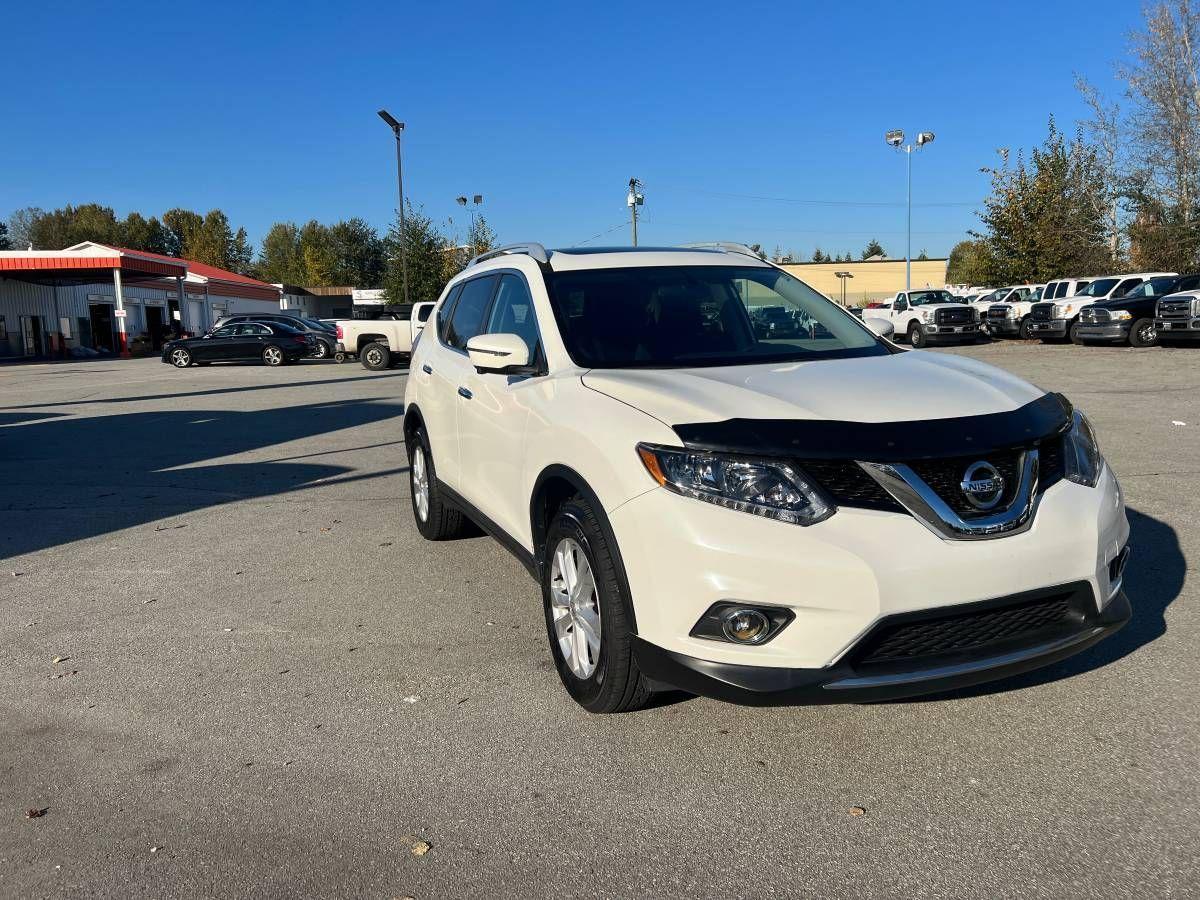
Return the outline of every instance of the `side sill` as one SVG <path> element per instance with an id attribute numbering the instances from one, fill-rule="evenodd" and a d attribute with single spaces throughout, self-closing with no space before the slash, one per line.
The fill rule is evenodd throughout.
<path id="1" fill-rule="evenodd" d="M 500 526 L 481 512 L 461 495 L 438 479 L 438 489 L 445 501 L 456 508 L 487 533 L 521 562 L 528 573 L 534 580 L 540 582 L 540 571 L 534 556 Z"/>

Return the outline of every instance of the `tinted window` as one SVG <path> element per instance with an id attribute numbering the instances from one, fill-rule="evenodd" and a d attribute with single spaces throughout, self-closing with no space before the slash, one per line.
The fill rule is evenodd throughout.
<path id="1" fill-rule="evenodd" d="M 1124 296 L 1129 291 L 1141 284 L 1143 280 L 1139 278 L 1127 279 L 1119 284 L 1113 293 L 1113 298 L 1119 298 Z"/>
<path id="2" fill-rule="evenodd" d="M 520 335 L 528 348 L 530 361 L 534 360 L 538 354 L 539 334 L 531 296 L 523 277 L 511 274 L 502 274 L 486 331 L 493 334 L 508 333 Z"/>
<path id="3" fill-rule="evenodd" d="M 945 303 L 950 302 L 951 296 L 949 292 L 944 290 L 930 290 L 926 291 L 915 291 L 910 294 L 911 301 L 913 306 Z"/>
<path id="4" fill-rule="evenodd" d="M 1107 296 L 1112 289 L 1117 283 L 1119 279 L 1115 278 L 1102 278 L 1088 284 L 1084 289 L 1077 290 L 1076 296 L 1083 296 L 1098 297 Z"/>
<path id="5" fill-rule="evenodd" d="M 452 289 L 438 309 L 437 322 L 437 331 L 440 339 L 444 342 L 448 342 L 448 331 L 450 318 L 457 300 L 462 290 L 462 285 L 458 284 Z"/>
<path id="6" fill-rule="evenodd" d="M 422 322 L 426 322 L 432 312 L 433 308 L 432 306 L 424 306 L 418 312 L 417 317 L 417 321 Z"/>
<path id="7" fill-rule="evenodd" d="M 249 324 L 241 324 L 236 327 L 236 332 L 239 336 L 250 335 L 254 335 L 259 336 L 271 333 L 265 326 L 251 323 Z"/>
<path id="8" fill-rule="evenodd" d="M 1184 288 L 1176 287 L 1180 282 L 1186 280 L 1173 277 L 1156 277 L 1148 280 L 1128 291 L 1124 296 L 1128 299 L 1164 295 Z"/>
<path id="9" fill-rule="evenodd" d="M 789 274 L 766 266 L 674 266 L 597 269 L 557 272 L 549 276 L 551 303 L 559 329 L 571 359 L 580 366 L 606 368 L 724 366 L 888 354 L 889 350 L 864 327 L 823 296 Z M 786 329 L 783 336 L 765 326 L 761 317 L 751 318 L 749 308 L 781 306 L 813 323 L 810 329 Z"/>
<path id="10" fill-rule="evenodd" d="M 1064 281 L 1058 284 L 1055 292 L 1053 296 L 1053 299 L 1061 298 L 1067 296 L 1067 292 L 1069 288 L 1069 282 Z"/>
<path id="11" fill-rule="evenodd" d="M 446 338 L 446 344 L 464 351 L 470 338 L 482 333 L 484 317 L 491 299 L 497 278 L 496 276 L 485 276 L 465 283 L 458 301 L 452 314 Z"/>
<path id="12" fill-rule="evenodd" d="M 212 332 L 214 337 L 232 337 L 235 333 L 235 327 L 231 325 L 226 325 Z"/>
<path id="13" fill-rule="evenodd" d="M 286 333 L 303 333 L 304 329 L 290 323 L 279 321 L 272 321 L 271 324 L 276 329 Z"/>
<path id="14" fill-rule="evenodd" d="M 1179 279 L 1177 284 L 1171 289 L 1174 291 L 1190 291 L 1200 289 L 1200 275 L 1189 275 Z"/>

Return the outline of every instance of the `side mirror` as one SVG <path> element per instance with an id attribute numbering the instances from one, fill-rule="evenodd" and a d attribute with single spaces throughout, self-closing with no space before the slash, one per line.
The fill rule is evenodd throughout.
<path id="1" fill-rule="evenodd" d="M 482 334 L 469 339 L 467 345 L 467 351 L 471 362 L 479 372 L 503 372 L 518 368 L 530 366 L 529 350 L 524 340 L 516 334 Z"/>
<path id="2" fill-rule="evenodd" d="M 863 324 L 878 336 L 889 340 L 894 337 L 894 326 L 890 321 L 876 317 L 863 317 Z"/>

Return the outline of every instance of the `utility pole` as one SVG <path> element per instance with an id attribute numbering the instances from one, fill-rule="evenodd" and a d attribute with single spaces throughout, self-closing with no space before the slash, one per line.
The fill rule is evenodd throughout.
<path id="1" fill-rule="evenodd" d="M 402 149 L 401 136 L 405 127 L 404 123 L 397 120 L 387 111 L 380 109 L 377 114 L 392 128 L 396 143 L 398 192 L 399 192 L 399 216 L 400 246 L 404 303 L 410 304 L 407 267 L 407 236 L 405 224 L 405 208 L 402 171 Z"/>
<path id="2" fill-rule="evenodd" d="M 637 223 L 638 215 L 638 207 L 644 204 L 644 196 L 642 192 L 642 183 L 636 178 L 629 179 L 629 190 L 627 196 L 627 204 L 631 211 L 632 239 L 632 246 L 637 247 L 638 245 Z"/>
<path id="3" fill-rule="evenodd" d="M 911 143 L 904 145 L 905 136 L 903 130 L 890 130 L 885 135 L 885 142 L 890 146 L 905 153 L 907 157 L 907 205 L 906 274 L 906 291 L 911 291 L 911 250 L 912 172 L 912 154 L 914 150 L 919 149 L 933 141 L 935 136 L 932 132 L 918 132 L 915 145 Z"/>

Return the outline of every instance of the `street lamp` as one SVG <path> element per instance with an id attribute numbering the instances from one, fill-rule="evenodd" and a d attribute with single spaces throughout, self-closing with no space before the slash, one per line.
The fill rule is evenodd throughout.
<path id="1" fill-rule="evenodd" d="M 914 149 L 919 149 L 933 141 L 935 136 L 932 132 L 919 132 L 916 139 L 915 144 L 904 144 L 905 136 L 903 130 L 895 129 L 885 133 L 885 142 L 894 149 L 903 151 L 907 157 L 907 232 L 906 255 L 906 291 L 911 290 L 911 210 L 912 206 L 911 177 L 911 162 Z"/>
<path id="2" fill-rule="evenodd" d="M 467 208 L 470 216 L 470 227 L 469 242 L 474 253 L 476 242 L 476 211 L 483 201 L 483 195 L 479 194 L 474 194 L 471 201 L 471 205 L 468 207 L 468 197 L 463 195 L 456 198 L 456 203 L 462 207 Z"/>
<path id="3" fill-rule="evenodd" d="M 844 308 L 847 302 L 846 297 L 846 280 L 854 277 L 852 273 L 848 271 L 836 271 L 834 274 L 839 280 L 841 287 L 841 303 Z"/>
<path id="4" fill-rule="evenodd" d="M 409 303 L 409 294 L 407 270 L 407 256 L 406 252 L 407 238 L 405 223 L 404 197 L 402 171 L 402 147 L 401 138 L 405 125 L 394 118 L 387 110 L 382 109 L 378 111 L 379 117 L 392 129 L 396 142 L 397 164 L 397 174 L 399 198 L 399 222 L 403 293 L 405 305 Z"/>

